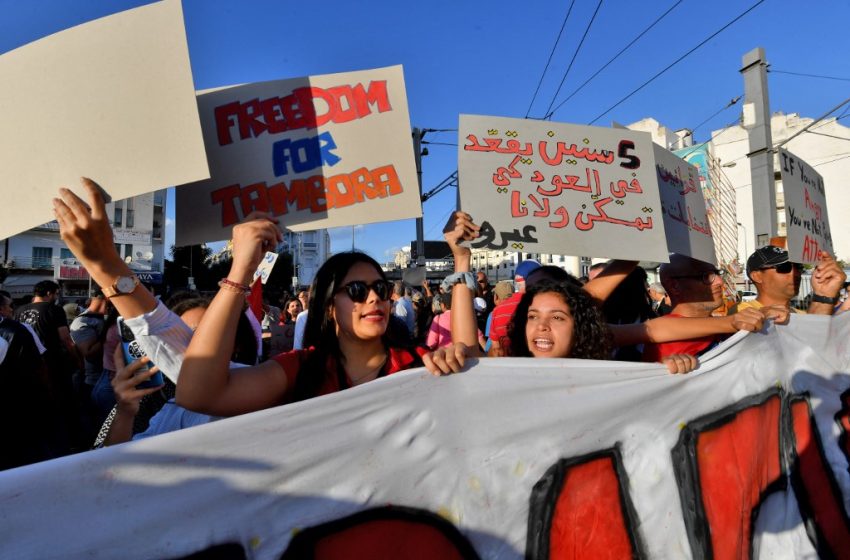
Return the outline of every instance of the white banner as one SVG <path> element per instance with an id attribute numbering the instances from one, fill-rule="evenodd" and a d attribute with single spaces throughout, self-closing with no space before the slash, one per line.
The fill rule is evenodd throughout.
<path id="1" fill-rule="evenodd" d="M 176 188 L 176 245 L 230 239 L 231 227 L 255 209 L 279 216 L 281 224 L 292 231 L 299 231 L 419 217 L 421 210 L 402 67 L 396 66 L 370 70 L 255 83 L 199 93 L 197 101 L 211 173 L 210 180 Z"/>
<path id="2" fill-rule="evenodd" d="M 401 558 L 412 548 L 429 558 L 596 558 L 600 557 L 691 558 L 753 558 L 844 557 L 850 549 L 848 443 L 841 436 L 850 408 L 850 316 L 793 316 L 789 326 L 770 327 L 766 333 L 736 335 L 701 359 L 701 367 L 689 375 L 671 376 L 660 365 L 576 360 L 483 359 L 466 373 L 438 378 L 414 369 L 340 393 L 132 443 L 0 473 L 0 540 L 5 558 L 176 558 L 217 545 L 259 559 L 308 557 L 309 550 L 342 551 L 342 557 Z"/>

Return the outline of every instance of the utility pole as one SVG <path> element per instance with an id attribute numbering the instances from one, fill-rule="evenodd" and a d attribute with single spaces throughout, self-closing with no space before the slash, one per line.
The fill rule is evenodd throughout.
<path id="1" fill-rule="evenodd" d="M 747 156 L 750 163 L 752 183 L 753 231 L 756 249 L 769 244 L 770 239 L 777 236 L 777 212 L 772 140 L 767 78 L 767 65 L 764 49 L 759 47 L 745 54 L 742 60 L 743 66 L 740 71 L 743 75 L 745 92 L 743 110 L 743 127 L 748 131 L 749 149 Z"/>
<path id="2" fill-rule="evenodd" d="M 420 200 L 423 194 L 422 177 L 422 155 L 421 142 L 425 134 L 424 130 L 415 127 L 412 132 L 415 161 Z M 417 260 L 416 265 L 424 267 L 426 262 L 424 254 L 424 225 L 423 216 L 416 219 L 416 246 Z"/>

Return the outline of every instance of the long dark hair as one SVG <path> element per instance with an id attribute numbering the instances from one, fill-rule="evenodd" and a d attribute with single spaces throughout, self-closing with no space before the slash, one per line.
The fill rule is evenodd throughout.
<path id="1" fill-rule="evenodd" d="M 350 269 L 358 263 L 364 263 L 373 267 L 383 280 L 387 280 L 385 274 L 378 263 L 367 254 L 355 251 L 334 254 L 319 269 L 314 280 L 312 297 L 310 298 L 303 342 L 304 348 L 314 348 L 313 352 L 300 369 L 295 385 L 294 400 L 299 401 L 317 396 L 326 375 L 337 372 L 327 372 L 328 359 L 332 358 L 339 367 L 345 363 L 345 358 L 340 349 L 336 331 L 336 325 L 330 313 L 334 297 Z M 400 327 L 406 330 L 406 326 L 396 321 L 390 315 L 387 330 L 382 338 L 385 347 L 407 347 L 407 337 L 398 332 Z"/>
<path id="2" fill-rule="evenodd" d="M 587 292 L 572 283 L 556 282 L 549 280 L 542 280 L 528 288 L 516 308 L 509 330 L 512 356 L 527 357 L 532 356 L 527 344 L 526 330 L 528 311 L 535 296 L 544 293 L 555 293 L 561 296 L 569 308 L 573 321 L 573 345 L 568 357 L 588 359 L 609 359 L 611 347 L 611 334 L 598 309 Z"/>

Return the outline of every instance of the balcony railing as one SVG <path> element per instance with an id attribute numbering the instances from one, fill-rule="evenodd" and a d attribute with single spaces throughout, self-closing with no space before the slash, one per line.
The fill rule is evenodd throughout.
<path id="1" fill-rule="evenodd" d="M 49 257 L 34 257 L 12 256 L 4 263 L 0 263 L 0 265 L 8 269 L 27 270 L 55 270 L 58 268 L 67 270 L 74 269 L 79 269 L 84 271 L 79 274 L 87 274 L 80 263 L 75 259 L 71 258 Z M 141 264 L 137 267 L 135 262 L 132 262 L 131 268 L 148 271 L 161 271 L 160 264 L 155 262 Z"/>

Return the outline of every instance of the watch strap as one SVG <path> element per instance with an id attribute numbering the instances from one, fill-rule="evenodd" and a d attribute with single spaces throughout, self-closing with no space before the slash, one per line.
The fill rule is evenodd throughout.
<path id="1" fill-rule="evenodd" d="M 127 276 L 118 276 L 111 285 L 102 288 L 102 292 L 107 299 L 117 296 L 132 293 L 140 283 L 139 278 L 134 274 Z M 118 282 L 123 278 L 130 278 L 133 283 L 133 287 L 128 291 L 120 291 L 118 288 Z"/>
<path id="2" fill-rule="evenodd" d="M 834 305 L 838 303 L 839 297 L 831 297 L 819 295 L 812 292 L 811 297 L 811 302 L 816 303 L 820 303 Z"/>

